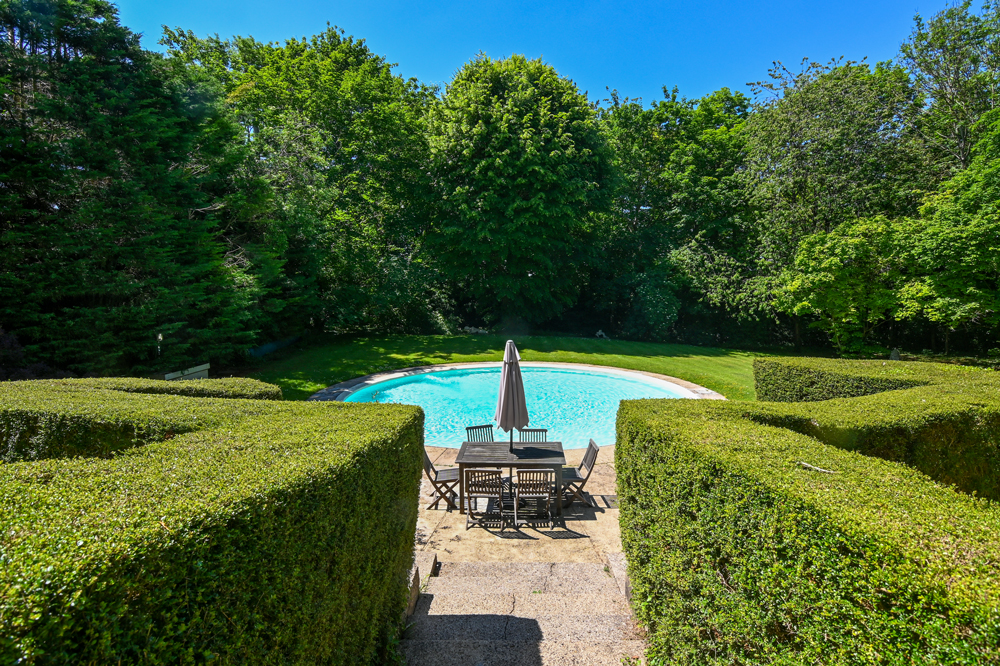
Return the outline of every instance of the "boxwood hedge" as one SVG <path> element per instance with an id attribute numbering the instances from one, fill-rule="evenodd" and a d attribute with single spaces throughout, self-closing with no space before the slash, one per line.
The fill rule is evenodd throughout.
<path id="1" fill-rule="evenodd" d="M 166 394 L 196 397 L 236 398 L 267 400 L 282 400 L 282 392 L 280 387 L 249 378 L 230 377 L 225 378 L 170 381 L 135 378 L 104 378 L 61 380 L 68 385 L 87 386 L 127 392 L 153 394 Z"/>
<path id="2" fill-rule="evenodd" d="M 827 444 L 911 465 L 939 482 L 992 499 L 1000 501 L 1000 376 L 994 370 L 926 363 L 867 361 L 839 361 L 828 359 L 756 359 L 754 368 L 758 399 L 783 401 L 793 396 L 822 401 L 797 404 L 750 403 L 745 415 L 748 419 L 805 433 Z M 886 391 L 876 394 L 877 387 L 885 387 Z"/>
<path id="3" fill-rule="evenodd" d="M 796 388 L 758 386 L 758 397 L 780 389 L 786 395 L 867 395 L 806 405 L 652 400 L 623 402 L 619 411 L 616 459 L 623 545 L 627 554 L 637 616 L 650 631 L 650 663 L 705 664 L 973 664 L 1000 663 L 1000 504 L 940 484 L 907 464 L 858 453 L 870 446 L 829 446 L 816 437 L 856 436 L 848 432 L 858 424 L 882 423 L 860 434 L 891 448 L 894 433 L 929 430 L 941 419 L 960 424 L 950 410 L 965 411 L 964 424 L 977 423 L 992 407 L 987 398 L 998 387 L 993 374 L 936 369 L 860 367 L 860 373 L 835 362 L 802 363 L 811 375 Z M 914 388 L 867 396 L 873 383 L 899 380 Z M 842 389 L 824 388 L 815 376 L 831 363 Z M 947 396 L 931 405 L 936 391 Z"/>
<path id="4" fill-rule="evenodd" d="M 93 663 L 362 664 L 372 662 L 405 605 L 406 573 L 411 563 L 421 465 L 423 412 L 407 406 L 304 403 L 138 394 L 57 382 L 19 382 L 0 385 L 3 411 L 44 415 L 19 427 L 8 417 L 5 436 L 57 441 L 50 426 L 73 434 L 78 454 L 69 449 L 42 459 L 0 463 L 0 663 L 70 664 Z M 112 453 L 107 450 L 129 437 L 132 447 Z"/>

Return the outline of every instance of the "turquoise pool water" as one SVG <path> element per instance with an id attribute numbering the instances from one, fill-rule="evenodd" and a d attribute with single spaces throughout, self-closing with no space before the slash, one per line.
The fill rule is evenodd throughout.
<path id="1" fill-rule="evenodd" d="M 531 428 L 548 428 L 548 440 L 562 442 L 565 448 L 585 448 L 592 437 L 601 447 L 615 443 L 615 419 L 620 400 L 642 398 L 684 398 L 695 397 L 689 391 L 670 383 L 623 372 L 526 366 L 521 364 Z M 361 388 L 348 396 L 345 402 L 377 402 L 419 405 L 425 410 L 425 445 L 459 448 L 465 437 L 464 427 L 491 423 L 497 400 L 501 367 L 462 368 L 423 373 L 384 381 Z M 498 441 L 510 436 L 497 428 L 494 435 Z"/>

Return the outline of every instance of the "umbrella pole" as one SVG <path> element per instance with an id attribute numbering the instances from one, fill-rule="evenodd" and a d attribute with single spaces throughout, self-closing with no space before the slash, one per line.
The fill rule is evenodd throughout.
<path id="1" fill-rule="evenodd" d="M 509 453 L 513 454 L 513 428 L 511 428 L 510 433 L 510 438 Z"/>

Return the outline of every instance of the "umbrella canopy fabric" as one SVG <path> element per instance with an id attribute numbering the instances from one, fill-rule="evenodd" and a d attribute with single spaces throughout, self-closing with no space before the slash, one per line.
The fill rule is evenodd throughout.
<path id="1" fill-rule="evenodd" d="M 527 411 L 522 377 L 519 366 L 520 357 L 513 340 L 508 340 L 506 344 L 500 383 L 498 401 L 494 419 L 502 430 L 512 432 L 513 428 L 522 429 L 529 424 L 529 416 Z"/>

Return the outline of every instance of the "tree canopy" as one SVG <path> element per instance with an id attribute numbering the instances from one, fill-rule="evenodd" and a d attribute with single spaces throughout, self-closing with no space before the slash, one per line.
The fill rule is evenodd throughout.
<path id="1" fill-rule="evenodd" d="M 588 249 L 586 234 L 589 215 L 607 204 L 610 189 L 607 147 L 590 104 L 571 81 L 559 76 L 553 67 L 518 55 L 499 61 L 480 55 L 461 69 L 428 115 L 428 133 L 432 187 L 440 199 L 428 245 L 445 274 L 477 302 L 476 311 L 491 320 L 515 317 L 537 323 L 551 319 L 574 302 Z"/>
<path id="2" fill-rule="evenodd" d="M 590 99 L 549 63 L 518 54 L 496 60 L 482 53 L 460 67 L 444 89 L 403 78 L 362 40 L 328 24 L 311 37 L 264 43 L 250 37 L 199 36 L 181 27 L 163 30 L 164 55 L 144 49 L 107 0 L 8 0 L 0 6 L 0 375 L 160 373 L 204 362 L 241 363 L 249 347 L 312 330 L 346 334 L 453 333 L 465 326 L 509 328 L 734 346 L 827 345 L 841 353 L 870 354 L 891 348 L 1000 355 L 1000 170 L 1000 54 L 1000 4 L 962 2 L 915 21 L 894 62 L 809 61 L 792 70 L 779 62 L 746 93 L 727 87 L 693 100 L 666 86 L 660 100 L 629 99 L 610 89 L 605 100 Z"/>

